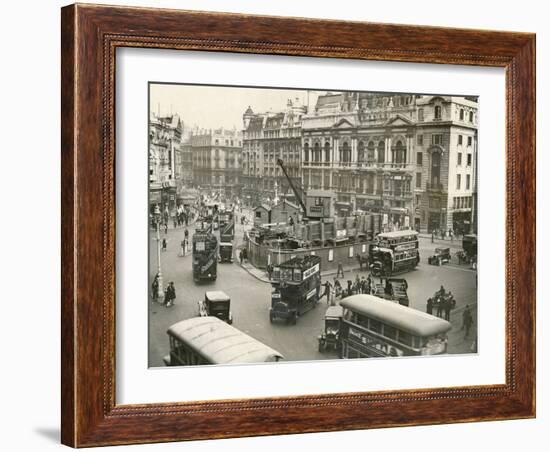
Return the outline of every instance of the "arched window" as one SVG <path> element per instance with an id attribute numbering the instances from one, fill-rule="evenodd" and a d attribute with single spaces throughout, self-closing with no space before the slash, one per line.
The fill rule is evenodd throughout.
<path id="1" fill-rule="evenodd" d="M 349 163 L 351 160 L 351 153 L 350 149 L 349 144 L 348 142 L 344 142 L 342 147 L 340 151 L 340 155 L 341 161 L 345 163 Z"/>
<path id="2" fill-rule="evenodd" d="M 363 141 L 360 141 L 358 145 L 358 161 L 359 163 L 363 163 L 365 160 L 365 146 Z"/>
<path id="3" fill-rule="evenodd" d="M 437 105 L 434 110 L 434 118 L 437 119 L 441 119 L 441 106 Z"/>
<path id="4" fill-rule="evenodd" d="M 314 151 L 313 156 L 314 154 L 313 160 L 316 162 L 320 162 L 321 160 L 321 155 L 320 146 L 318 142 L 317 141 L 314 145 Z"/>
<path id="5" fill-rule="evenodd" d="M 460 109 L 459 115 L 459 119 L 462 120 L 464 120 L 464 109 Z"/>
<path id="6" fill-rule="evenodd" d="M 331 158 L 330 153 L 330 144 L 327 140 L 324 145 L 325 157 L 325 162 L 330 162 Z"/>
<path id="7" fill-rule="evenodd" d="M 440 152 L 432 152 L 431 157 L 431 183 L 434 188 L 438 188 L 437 187 L 440 183 L 440 172 L 441 160 L 441 156 Z"/>
<path id="8" fill-rule="evenodd" d="M 398 140 L 393 150 L 392 149 L 392 154 L 393 162 L 396 163 L 405 163 L 405 159 L 406 149 L 401 140 Z"/>
<path id="9" fill-rule="evenodd" d="M 375 145 L 373 141 L 371 141 L 368 143 L 367 150 L 367 161 L 370 163 L 374 162 L 375 158 Z"/>
<path id="10" fill-rule="evenodd" d="M 304 145 L 304 161 L 307 162 L 309 161 L 309 143 L 306 142 Z"/>
<path id="11" fill-rule="evenodd" d="M 385 161 L 385 146 L 384 141 L 380 141 L 378 144 L 378 163 L 384 163 Z"/>

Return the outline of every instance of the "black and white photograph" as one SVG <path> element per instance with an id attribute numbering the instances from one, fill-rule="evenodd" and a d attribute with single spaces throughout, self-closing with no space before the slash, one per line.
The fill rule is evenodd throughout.
<path id="1" fill-rule="evenodd" d="M 479 97 L 468 95 L 431 94 L 183 84 L 149 82 L 148 154 L 149 304 L 148 367 L 241 364 L 362 358 L 427 356 L 477 353 L 477 216 L 477 170 Z"/>

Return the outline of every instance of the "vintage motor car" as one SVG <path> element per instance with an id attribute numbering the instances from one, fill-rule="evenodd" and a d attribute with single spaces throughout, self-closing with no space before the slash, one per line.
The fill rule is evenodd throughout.
<path id="1" fill-rule="evenodd" d="M 203 300 L 198 300 L 199 316 L 201 317 L 212 316 L 224 321 L 229 324 L 233 324 L 233 318 L 230 309 L 230 298 L 224 291 L 207 291 Z"/>
<path id="2" fill-rule="evenodd" d="M 324 330 L 318 338 L 318 347 L 319 353 L 329 349 L 337 350 L 339 337 L 340 325 L 343 310 L 341 306 L 330 306 L 325 313 L 324 322 L 325 320 Z"/>
<path id="3" fill-rule="evenodd" d="M 428 263 L 431 265 L 436 265 L 441 266 L 442 264 L 450 262 L 451 258 L 450 248 L 436 248 L 434 254 L 428 258 Z"/>

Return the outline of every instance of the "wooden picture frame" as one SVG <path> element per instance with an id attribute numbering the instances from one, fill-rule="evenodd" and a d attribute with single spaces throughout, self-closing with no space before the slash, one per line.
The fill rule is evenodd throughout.
<path id="1" fill-rule="evenodd" d="M 535 34 L 443 28 L 120 7 L 73 5 L 62 8 L 62 369 L 62 443 L 75 447 L 189 440 L 493 420 L 535 417 Z M 120 47 L 134 47 L 212 51 L 502 67 L 506 70 L 506 380 L 502 385 L 316 395 L 308 396 L 119 406 L 115 402 L 115 96 L 115 50 Z"/>

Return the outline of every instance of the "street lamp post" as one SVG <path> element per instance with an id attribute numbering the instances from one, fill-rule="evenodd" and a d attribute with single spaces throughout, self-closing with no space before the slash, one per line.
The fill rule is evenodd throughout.
<path id="1" fill-rule="evenodd" d="M 154 214 L 156 224 L 157 240 L 157 259 L 158 265 L 157 270 L 158 282 L 158 286 L 157 295 L 159 300 L 162 300 L 163 294 L 163 281 L 161 267 L 161 249 L 160 228 L 160 224 L 162 220 L 162 215 L 158 203 L 155 207 Z"/>

